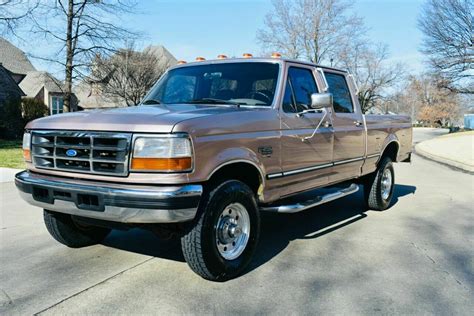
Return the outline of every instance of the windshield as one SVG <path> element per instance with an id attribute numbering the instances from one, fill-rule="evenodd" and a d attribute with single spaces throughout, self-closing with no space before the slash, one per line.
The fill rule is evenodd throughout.
<path id="1" fill-rule="evenodd" d="M 202 104 L 229 104 L 269 106 L 273 103 L 279 71 L 278 63 L 258 62 L 243 62 L 239 63 L 223 63 L 191 66 L 173 69 L 168 72 L 153 88 L 141 104 L 174 104 L 179 103 Z"/>

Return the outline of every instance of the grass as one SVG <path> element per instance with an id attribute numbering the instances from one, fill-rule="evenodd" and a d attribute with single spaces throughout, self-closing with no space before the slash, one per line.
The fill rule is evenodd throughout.
<path id="1" fill-rule="evenodd" d="M 15 168 L 20 169 L 24 169 L 26 166 L 23 159 L 22 152 L 22 145 L 21 141 L 1 140 L 0 138 L 0 167 Z"/>

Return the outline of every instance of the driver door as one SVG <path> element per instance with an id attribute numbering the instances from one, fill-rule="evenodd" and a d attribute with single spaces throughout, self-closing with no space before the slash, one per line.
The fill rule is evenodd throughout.
<path id="1" fill-rule="evenodd" d="M 324 118 L 324 122 L 311 139 L 304 140 L 305 137 L 312 135 L 319 121 L 323 119 L 323 113 L 306 113 L 298 116 L 297 113 L 310 109 L 311 99 L 311 94 L 319 92 L 316 82 L 316 73 L 313 67 L 296 64 L 289 64 L 287 69 L 285 93 L 280 109 L 281 117 L 281 147 L 282 153 L 281 162 L 282 172 L 283 196 L 311 189 L 315 187 L 327 184 L 331 170 L 331 165 L 333 152 L 333 132 L 330 113 Z"/>

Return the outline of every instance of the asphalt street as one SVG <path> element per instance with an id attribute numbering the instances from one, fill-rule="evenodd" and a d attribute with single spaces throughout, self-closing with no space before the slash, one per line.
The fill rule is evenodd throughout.
<path id="1" fill-rule="evenodd" d="M 0 314 L 130 313 L 179 314 L 259 314 L 263 313 L 294 314 L 444 314 L 471 315 L 474 308 L 474 177 L 414 155 L 412 164 L 395 164 L 396 184 L 393 206 L 382 212 L 365 210 L 359 193 L 301 213 L 289 215 L 264 214 L 259 248 L 251 265 L 242 277 L 223 283 L 215 283 L 203 280 L 192 272 L 185 263 L 177 241 L 161 242 L 151 233 L 139 230 L 115 231 L 100 245 L 79 249 L 70 249 L 53 240 L 44 227 L 41 210 L 27 204 L 21 200 L 12 182 L 0 183 Z M 424 130 L 415 132 L 414 143 L 437 135 Z"/>

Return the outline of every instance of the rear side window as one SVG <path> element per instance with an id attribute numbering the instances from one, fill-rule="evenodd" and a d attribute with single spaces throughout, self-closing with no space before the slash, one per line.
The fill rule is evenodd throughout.
<path id="1" fill-rule="evenodd" d="M 317 88 L 312 71 L 308 69 L 299 68 L 295 67 L 290 67 L 288 72 L 288 76 L 283 103 L 283 110 L 286 112 L 300 112 L 306 110 L 310 108 L 311 100 L 311 94 L 319 92 Z"/>
<path id="2" fill-rule="evenodd" d="M 354 109 L 352 101 L 351 94 L 344 76 L 339 74 L 325 72 L 325 76 L 329 87 L 328 91 L 333 94 L 333 104 L 335 112 L 342 113 L 353 113 Z"/>

